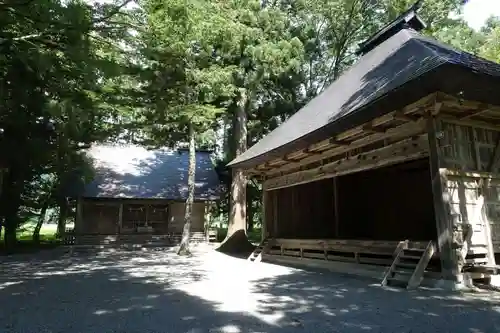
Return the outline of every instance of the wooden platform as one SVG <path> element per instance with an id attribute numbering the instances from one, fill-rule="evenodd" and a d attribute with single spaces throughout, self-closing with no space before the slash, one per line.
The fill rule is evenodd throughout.
<path id="1" fill-rule="evenodd" d="M 266 253 L 267 254 L 302 258 L 317 259 L 328 261 L 350 262 L 360 264 L 370 264 L 388 266 L 392 263 L 399 241 L 351 240 L 329 239 L 269 239 L 270 246 Z M 424 249 L 429 241 L 421 241 L 419 242 L 410 242 L 410 247 Z"/>
<path id="2" fill-rule="evenodd" d="M 400 241 L 377 241 L 325 239 L 321 240 L 315 239 L 269 239 L 267 248 L 262 252 L 262 261 L 290 266 L 325 269 L 337 273 L 365 277 L 381 282 L 394 261 Z M 423 273 L 424 279 L 422 284 L 435 286 L 441 275 L 437 267 L 431 267 Z M 411 248 L 425 250 L 430 241 L 407 242 Z"/>

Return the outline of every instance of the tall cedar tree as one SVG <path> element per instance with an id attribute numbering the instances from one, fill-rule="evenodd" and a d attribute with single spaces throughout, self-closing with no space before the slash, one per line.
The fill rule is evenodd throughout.
<path id="1" fill-rule="evenodd" d="M 180 0 L 147 0 L 141 4 L 147 17 L 148 27 L 141 37 L 145 48 L 141 51 L 148 66 L 144 72 L 145 94 L 149 96 L 149 101 L 144 109 L 144 126 L 143 131 L 147 143 L 157 146 L 172 145 L 181 142 L 189 142 L 188 189 L 186 199 L 182 240 L 177 253 L 181 255 L 189 254 L 189 243 L 192 214 L 192 207 L 195 195 L 196 166 L 195 149 L 196 135 L 212 127 L 218 114 L 225 110 L 213 104 L 216 99 L 230 99 L 233 93 L 232 79 L 232 66 L 221 67 L 213 59 L 214 43 L 218 41 L 221 19 L 210 1 Z"/>
<path id="2" fill-rule="evenodd" d="M 234 66 L 233 82 L 235 94 L 230 103 L 229 116 L 232 120 L 231 135 L 232 139 L 231 150 L 227 156 L 229 160 L 243 153 L 247 148 L 247 122 L 259 100 L 258 94 L 263 82 L 275 80 L 284 73 L 298 68 L 300 63 L 303 51 L 302 45 L 297 38 L 293 38 L 289 32 L 289 27 L 291 23 L 284 12 L 277 5 L 266 5 L 256 0 L 231 0 L 229 1 L 214 1 L 213 3 L 224 18 L 226 29 L 220 31 L 221 35 L 220 43 L 214 50 L 214 59 L 222 66 Z M 241 170 L 234 169 L 230 191 L 229 219 L 227 236 L 218 250 L 225 252 L 245 252 L 253 248 L 246 238 L 246 191 L 247 179 Z"/>
<path id="3" fill-rule="evenodd" d="M 124 4 L 96 4 L 91 6 L 81 1 L 43 0 L 5 3 L 0 8 L 0 73 L 3 78 L 0 82 L 0 139 L 1 164 L 4 168 L 0 202 L 0 221 L 5 231 L 5 246 L 10 250 L 16 243 L 16 233 L 24 211 L 39 210 L 44 207 L 31 207 L 31 199 L 37 197 L 43 201 L 46 199 L 41 180 L 56 174 L 58 183 L 68 171 L 68 157 L 83 146 L 108 137 L 112 115 L 104 108 L 103 85 L 117 68 L 113 62 L 98 54 L 115 47 L 111 41 L 121 40 L 120 13 Z M 66 196 L 61 193 L 60 209 L 67 212 Z"/>

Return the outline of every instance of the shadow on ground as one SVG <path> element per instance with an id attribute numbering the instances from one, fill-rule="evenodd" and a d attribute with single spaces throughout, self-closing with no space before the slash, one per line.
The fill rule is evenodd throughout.
<path id="1" fill-rule="evenodd" d="M 214 272 L 207 270 L 207 265 L 194 258 L 181 258 L 150 249 L 146 251 L 122 251 L 115 253 L 85 253 L 69 259 L 48 251 L 35 257 L 17 256 L 0 261 L 0 332 L 146 332 L 191 333 L 224 332 L 234 333 L 281 332 L 481 332 L 497 332 L 500 324 L 497 294 L 489 294 L 469 296 L 429 291 L 410 292 L 382 289 L 364 281 L 339 277 L 332 274 L 280 268 L 275 272 L 276 266 L 252 263 L 216 254 L 228 262 L 219 272 L 231 280 L 248 280 L 247 288 L 231 288 L 227 285 L 221 284 L 219 293 L 232 292 L 224 297 L 199 297 L 189 292 L 195 284 L 203 286 L 206 279 L 214 279 Z M 257 305 L 247 311 L 230 311 L 222 299 Z"/>
<path id="2" fill-rule="evenodd" d="M 500 327 L 500 294 L 488 293 L 463 294 L 456 292 L 447 292 L 440 290 L 428 290 L 408 291 L 397 288 L 382 288 L 378 284 L 349 277 L 340 278 L 333 273 L 311 272 L 300 271 L 294 274 L 272 278 L 265 278 L 257 281 L 254 292 L 271 294 L 273 296 L 261 305 L 260 312 L 264 314 L 282 312 L 283 318 L 282 325 L 297 325 L 311 330 L 319 323 L 330 332 L 468 332 L 472 333 L 489 332 L 498 332 Z"/>

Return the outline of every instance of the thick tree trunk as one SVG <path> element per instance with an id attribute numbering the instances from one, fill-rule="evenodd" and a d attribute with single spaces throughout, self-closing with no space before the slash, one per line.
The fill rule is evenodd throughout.
<path id="1" fill-rule="evenodd" d="M 247 217 L 247 232 L 252 232 L 254 228 L 254 223 L 255 209 L 251 198 L 249 198 L 249 199 L 247 202 L 247 208 L 248 212 Z"/>
<path id="2" fill-rule="evenodd" d="M 222 252 L 236 254 L 244 254 L 252 252 L 254 247 L 248 240 L 246 233 L 246 177 L 241 169 L 232 169 L 232 182 L 230 192 L 229 219 L 228 224 L 228 230 L 226 238 L 222 243 L 218 250 Z M 236 116 L 233 129 L 233 136 L 236 152 L 235 156 L 242 154 L 247 148 L 247 111 L 249 104 L 248 96 L 246 91 L 242 89 L 236 109 Z"/>
<path id="3" fill-rule="evenodd" d="M 22 200 L 21 195 L 24 184 L 22 177 L 16 170 L 16 168 L 12 168 L 7 174 L 2 185 L 2 199 L 0 202 L 1 208 L 1 212 L 3 216 L 4 238 L 5 248 L 7 252 L 12 252 L 15 248 L 17 244 L 17 230 L 19 223 L 18 213 Z"/>
<path id="4" fill-rule="evenodd" d="M 57 228 L 57 236 L 59 237 L 63 237 L 65 233 L 66 229 L 66 222 L 68 215 L 68 209 L 69 211 L 68 203 L 66 198 L 62 198 L 59 203 L 59 212 Z"/>
<path id="5" fill-rule="evenodd" d="M 33 232 L 32 238 L 35 243 L 39 243 L 40 241 L 40 232 L 44 222 L 48 208 L 49 204 L 47 199 L 47 202 L 44 203 L 42 208 L 36 225 Z"/>
<path id="6" fill-rule="evenodd" d="M 195 135 L 193 125 L 189 123 L 189 156 L 188 179 L 188 193 L 185 205 L 184 224 L 182 237 L 181 242 L 179 248 L 177 252 L 178 255 L 190 255 L 190 234 L 192 215 L 192 210 L 194 199 L 195 186 L 196 164 L 195 139 Z"/>

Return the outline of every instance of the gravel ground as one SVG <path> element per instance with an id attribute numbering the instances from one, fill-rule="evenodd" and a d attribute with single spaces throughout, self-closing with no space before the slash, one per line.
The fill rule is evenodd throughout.
<path id="1" fill-rule="evenodd" d="M 89 333 L 133 332 L 204 333 L 212 332 L 243 333 L 272 332 L 342 333 L 361 332 L 465 332 L 472 333 L 500 331 L 500 294 L 493 292 L 482 292 L 471 294 L 456 294 L 426 290 L 414 292 L 379 287 L 371 282 L 337 276 L 331 273 L 307 272 L 301 270 L 263 263 L 252 263 L 220 254 L 203 245 L 196 248 L 195 255 L 189 258 L 178 258 L 172 249 L 150 249 L 143 251 L 109 251 L 98 253 L 80 253 L 70 258 L 61 257 L 56 250 L 35 255 L 0 258 L 0 333 L 84 332 Z"/>

